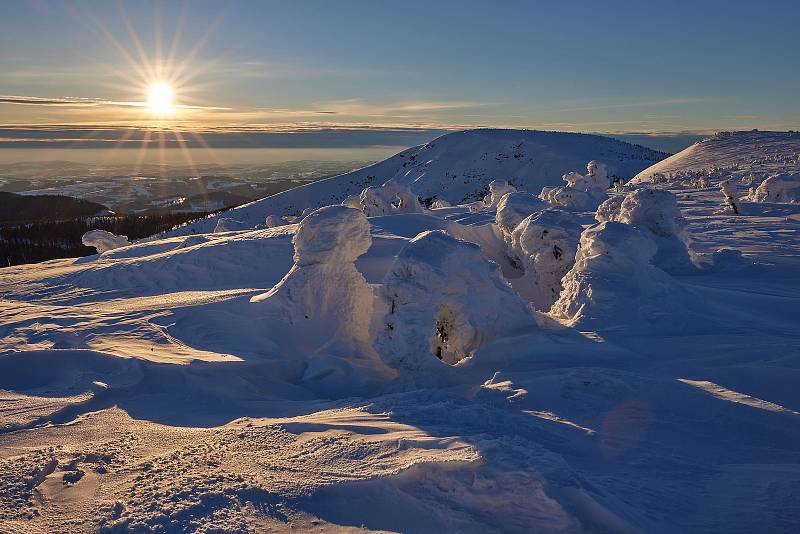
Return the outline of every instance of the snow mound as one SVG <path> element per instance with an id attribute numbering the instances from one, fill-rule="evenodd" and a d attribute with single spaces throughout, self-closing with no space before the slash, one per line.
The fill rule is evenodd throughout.
<path id="1" fill-rule="evenodd" d="M 574 263 L 582 229 L 580 221 L 574 214 L 565 211 L 552 208 L 529 216 L 516 227 L 511 236 L 510 252 L 525 273 L 522 277 L 512 280 L 512 286 L 524 298 L 532 303 L 539 310 L 548 310 L 557 299 L 562 289 L 561 280 L 571 268 Z"/>
<path id="2" fill-rule="evenodd" d="M 582 166 L 589 160 L 602 160 L 608 167 L 609 176 L 627 178 L 667 156 L 667 154 L 602 136 L 576 133 L 518 130 L 477 129 L 446 134 L 428 143 L 408 149 L 386 160 L 362 169 L 293 189 L 228 211 L 224 216 L 247 222 L 253 227 L 262 223 L 268 215 L 298 215 L 305 209 L 341 203 L 351 195 L 358 195 L 367 187 L 377 187 L 391 180 L 408 187 L 415 197 L 432 201 L 443 200 L 453 204 L 482 200 L 492 180 L 504 180 L 518 189 L 539 192 L 543 186 L 556 186 L 564 173 Z M 219 215 L 190 224 L 173 232 L 179 234 L 211 232 Z"/>
<path id="3" fill-rule="evenodd" d="M 364 215 L 356 210 L 342 206 L 330 206 L 314 211 L 303 219 L 293 239 L 293 244 L 295 248 L 294 260 L 296 264 L 300 266 L 325 263 L 337 263 L 352 262 L 369 249 L 371 242 L 369 223 Z"/>
<path id="4" fill-rule="evenodd" d="M 694 270 L 692 255 L 687 244 L 688 240 L 685 231 L 685 221 L 682 216 L 675 195 L 668 190 L 645 188 L 640 188 L 621 196 L 612 197 L 598 207 L 595 217 L 598 222 L 615 221 L 631 225 L 646 231 L 658 246 L 654 259 L 655 265 L 669 272 L 681 272 Z"/>
<path id="5" fill-rule="evenodd" d="M 92 230 L 85 233 L 82 237 L 82 244 L 89 247 L 94 247 L 98 253 L 102 253 L 129 245 L 131 244 L 126 235 L 116 235 L 110 232 L 103 230 Z"/>
<path id="6" fill-rule="evenodd" d="M 750 192 L 746 199 L 752 202 L 785 203 L 800 203 L 800 172 L 793 172 L 793 173 L 773 175 L 765 180 L 756 188 Z"/>
<path id="7" fill-rule="evenodd" d="M 409 242 L 400 253 L 385 279 L 381 294 L 389 307 L 383 326 L 376 336 L 376 349 L 387 364 L 397 370 L 414 371 L 429 368 L 436 363 L 437 358 L 445 363 L 454 364 L 474 354 L 477 349 L 496 338 L 535 328 L 533 317 L 526 305 L 503 280 L 498 267 L 484 259 L 477 245 L 456 239 L 441 231 L 429 231 L 419 235 Z"/>
<path id="8" fill-rule="evenodd" d="M 586 192 L 603 194 L 610 186 L 608 174 L 608 167 L 603 163 L 594 160 L 587 163 L 587 174 L 585 175 L 575 172 L 571 172 L 564 176 L 563 180 L 567 182 L 568 187 Z"/>
<path id="9" fill-rule="evenodd" d="M 423 211 L 418 199 L 409 188 L 393 180 L 389 180 L 380 187 L 369 187 L 363 190 L 360 196 L 360 204 L 365 214 L 369 217 L 405 213 L 419 213 Z"/>
<path id="10" fill-rule="evenodd" d="M 488 208 L 492 209 L 497 207 L 506 194 L 512 193 L 517 191 L 517 189 L 506 181 L 494 180 L 489 183 L 489 194 L 484 198 L 484 202 Z"/>
<path id="11" fill-rule="evenodd" d="M 525 192 L 512 192 L 505 194 L 497 204 L 496 223 L 501 230 L 506 234 L 510 234 L 522 220 L 532 214 L 546 209 L 549 205 L 531 193 Z"/>
<path id="12" fill-rule="evenodd" d="M 293 239 L 295 250 L 293 267 L 269 292 L 251 298 L 250 302 L 257 307 L 263 323 L 270 331 L 266 334 L 279 346 L 293 347 L 300 356 L 330 356 L 327 362 L 318 361 L 309 369 L 322 377 L 344 364 L 332 360 L 337 357 L 347 360 L 373 357 L 374 353 L 371 347 L 370 326 L 373 310 L 374 292 L 353 262 L 371 246 L 369 222 L 361 211 L 343 206 L 330 206 L 314 211 L 302 220 Z"/>
<path id="13" fill-rule="evenodd" d="M 581 234 L 579 247 L 574 265 L 562 280 L 564 288 L 551 310 L 551 314 L 574 326 L 629 327 L 644 321 L 650 323 L 676 319 L 669 309 L 678 290 L 676 284 L 670 276 L 652 264 L 658 246 L 646 232 L 628 224 L 612 221 L 606 221 L 587 229 Z"/>
<path id="14" fill-rule="evenodd" d="M 622 197 L 616 197 L 607 201 L 597 209 L 596 218 L 599 222 L 616 221 L 644 228 L 656 235 L 667 237 L 678 235 L 682 232 L 682 221 L 681 214 L 675 195 L 669 191 L 657 189 L 642 188 L 631 192 Z"/>

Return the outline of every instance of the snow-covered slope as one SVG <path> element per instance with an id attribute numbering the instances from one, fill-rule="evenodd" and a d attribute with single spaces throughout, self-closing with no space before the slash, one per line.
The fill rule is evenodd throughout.
<path id="1" fill-rule="evenodd" d="M 656 181 L 672 177 L 683 177 L 700 172 L 706 175 L 722 172 L 739 177 L 752 173 L 757 177 L 778 172 L 785 173 L 800 172 L 800 132 L 773 132 L 748 131 L 744 132 L 722 132 L 699 142 L 643 170 L 633 178 L 632 183 L 643 183 L 652 182 L 655 175 L 659 175 Z"/>
<path id="2" fill-rule="evenodd" d="M 358 195 L 366 187 L 380 185 L 391 179 L 408 187 L 422 199 L 442 199 L 454 204 L 481 199 L 488 191 L 488 184 L 493 180 L 504 180 L 521 189 L 538 193 L 543 186 L 563 185 L 562 176 L 567 172 L 584 170 L 588 161 L 597 160 L 608 165 L 610 175 L 628 179 L 641 170 L 664 158 L 667 154 L 602 136 L 576 133 L 518 130 L 477 129 L 446 134 L 426 144 L 408 149 L 386 160 L 365 168 L 283 192 L 229 211 L 219 217 L 231 218 L 253 226 L 263 223 L 268 215 L 300 215 L 305 209 L 340 203 L 350 195 Z M 179 234 L 210 232 L 214 229 L 216 216 L 177 230 Z"/>
<path id="3" fill-rule="evenodd" d="M 295 224 L 155 239 L 84 258 L 0 269 L 0 532 L 363 532 L 796 532 L 800 515 L 800 329 L 800 205 L 741 201 L 744 184 L 728 183 L 725 189 L 741 206 L 738 215 L 727 208 L 716 182 L 696 187 L 681 180 L 624 187 L 593 212 L 566 212 L 517 192 L 493 202 L 369 217 L 359 209 L 340 206 L 315 211 Z M 568 269 L 558 301 L 549 312 L 530 308 L 526 290 Z M 774 154 L 772 172 L 785 173 L 794 156 Z M 730 171 L 717 172 L 710 180 L 730 180 Z"/>

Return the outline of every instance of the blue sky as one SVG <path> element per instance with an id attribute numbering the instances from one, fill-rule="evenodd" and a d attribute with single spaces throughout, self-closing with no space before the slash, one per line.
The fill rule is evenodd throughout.
<path id="1" fill-rule="evenodd" d="M 591 2 L 477 1 L 196 1 L 188 2 L 23 0 L 3 3 L 0 36 L 0 125 L 138 125 L 168 123 L 184 128 L 249 129 L 291 131 L 318 128 L 451 128 L 488 125 L 600 132 L 675 132 L 741 128 L 800 129 L 800 44 L 797 39 L 800 1 Z M 152 117 L 144 103 L 149 83 L 166 80 L 174 86 L 176 111 L 173 117 Z"/>

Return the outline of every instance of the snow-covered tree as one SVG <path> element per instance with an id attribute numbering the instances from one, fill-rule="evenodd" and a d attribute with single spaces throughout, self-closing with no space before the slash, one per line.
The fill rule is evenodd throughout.
<path id="1" fill-rule="evenodd" d="M 387 311 L 381 328 L 376 337 L 376 349 L 388 365 L 401 371 L 416 371 L 431 368 L 439 360 L 453 365 L 472 355 L 483 345 L 495 338 L 534 328 L 535 323 L 528 307 L 503 280 L 498 266 L 484 259 L 477 245 L 456 239 L 442 231 L 429 231 L 418 235 L 400 252 L 385 278 L 381 292 Z"/>

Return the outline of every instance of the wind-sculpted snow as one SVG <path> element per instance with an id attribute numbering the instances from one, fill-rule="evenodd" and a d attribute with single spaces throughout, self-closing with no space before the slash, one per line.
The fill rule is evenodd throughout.
<path id="1" fill-rule="evenodd" d="M 679 208 L 674 194 L 665 190 L 642 188 L 626 194 L 619 203 L 615 200 L 609 201 L 598 209 L 597 218 L 598 222 L 616 221 L 644 228 L 656 235 L 666 237 L 680 235 L 682 231 L 682 221 Z"/>
<path id="2" fill-rule="evenodd" d="M 524 272 L 522 276 L 512 281 L 513 288 L 524 298 L 532 303 L 536 309 L 547 311 L 558 298 L 562 289 L 561 280 L 574 264 L 582 227 L 579 219 L 573 214 L 566 211 L 550 208 L 527 217 L 512 231 L 510 243 L 510 251 Z"/>
<path id="3" fill-rule="evenodd" d="M 548 205 L 536 196 L 530 193 L 524 192 L 512 192 L 504 195 L 497 205 L 496 218 L 496 223 L 503 233 L 510 235 L 523 219 L 534 213 L 540 212 L 548 208 Z"/>
<path id="4" fill-rule="evenodd" d="M 386 278 L 381 293 L 388 306 L 388 311 L 380 328 L 375 346 L 386 363 L 403 373 L 423 371 L 436 372 L 437 359 L 449 364 L 454 364 L 473 355 L 480 347 L 495 338 L 506 336 L 534 327 L 533 318 L 524 303 L 503 280 L 498 267 L 484 260 L 478 246 L 453 238 L 440 230 L 419 234 L 401 251 Z"/>
<path id="5" fill-rule="evenodd" d="M 372 347 L 370 330 L 375 298 L 373 291 L 353 262 L 368 250 L 372 242 L 367 219 L 361 211 L 343 206 L 330 206 L 314 211 L 302 220 L 294 236 L 294 266 L 269 292 L 250 298 L 251 306 L 255 307 L 260 324 L 269 329 L 263 334 L 280 348 L 293 351 L 297 357 L 318 356 L 306 371 L 304 380 L 331 380 L 341 380 L 338 374 L 351 365 L 347 361 L 363 359 L 367 363 L 359 363 L 362 373 L 367 373 L 370 359 L 378 374 L 382 371 Z"/>
<path id="6" fill-rule="evenodd" d="M 352 195 L 360 195 L 366 187 L 378 187 L 390 180 L 410 189 L 413 195 L 426 201 L 444 200 L 452 204 L 483 200 L 489 191 L 489 184 L 494 180 L 507 182 L 517 189 L 538 192 L 542 187 L 558 185 L 565 173 L 585 166 L 587 161 L 598 160 L 607 165 L 610 176 L 628 179 L 641 170 L 664 158 L 667 154 L 602 136 L 575 133 L 517 130 L 477 129 L 446 134 L 426 144 L 408 149 L 386 160 L 362 169 L 300 187 L 245 205 L 176 230 L 169 234 L 206 233 L 213 230 L 219 217 L 231 218 L 247 223 L 252 229 L 263 223 L 267 216 L 299 215 L 306 209 L 341 203 Z"/>
<path id="7" fill-rule="evenodd" d="M 500 202 L 507 194 L 516 192 L 516 188 L 507 182 L 499 180 L 494 180 L 488 184 L 489 193 L 483 200 L 485 207 L 491 209 L 497 209 Z"/>
<path id="8" fill-rule="evenodd" d="M 95 248 L 101 254 L 105 252 L 130 245 L 127 236 L 114 234 L 104 230 L 92 230 L 85 233 L 82 237 L 82 241 L 83 245 Z"/>
<path id="9" fill-rule="evenodd" d="M 391 180 L 378 187 L 368 187 L 363 190 L 359 198 L 359 203 L 361 208 L 368 217 L 404 213 L 417 213 L 422 212 L 422 208 L 417 197 L 413 194 L 409 188 L 392 180 Z"/>
<path id="10" fill-rule="evenodd" d="M 354 209 L 337 206 L 330 206 L 315 211 L 302 220 L 292 240 L 295 249 L 294 260 L 296 265 L 301 266 L 326 263 L 351 263 L 368 250 L 371 244 L 370 227 L 366 217 Z"/>
<path id="11" fill-rule="evenodd" d="M 575 264 L 563 279 L 563 290 L 558 300 L 554 303 L 551 313 L 572 325 L 581 327 L 590 326 L 619 327 L 676 320 L 676 300 L 680 291 L 678 284 L 667 274 L 653 265 L 652 260 L 657 250 L 657 245 L 646 232 L 628 224 L 611 221 L 601 223 L 584 231 L 580 238 L 580 246 L 575 259 Z"/>
<path id="12" fill-rule="evenodd" d="M 563 209 L 581 211 L 592 211 L 607 198 L 607 191 L 610 185 L 607 164 L 592 160 L 587 165 L 587 174 L 583 175 L 574 171 L 564 175 L 562 179 L 566 182 L 567 186 L 551 187 L 544 187 L 539 196 L 550 204 Z"/>
<path id="13" fill-rule="evenodd" d="M 768 202 L 779 203 L 800 203 L 800 172 L 795 173 L 772 175 L 766 179 L 748 194 L 747 200 L 762 203 Z"/>
<path id="14" fill-rule="evenodd" d="M 646 231 L 659 247 L 653 259 L 654 264 L 669 272 L 690 272 L 695 268 L 692 262 L 685 232 L 685 221 L 682 216 L 675 195 L 669 191 L 644 187 L 637 189 L 629 193 L 611 198 L 597 208 L 596 218 L 599 222 L 616 221 L 631 225 Z"/>

